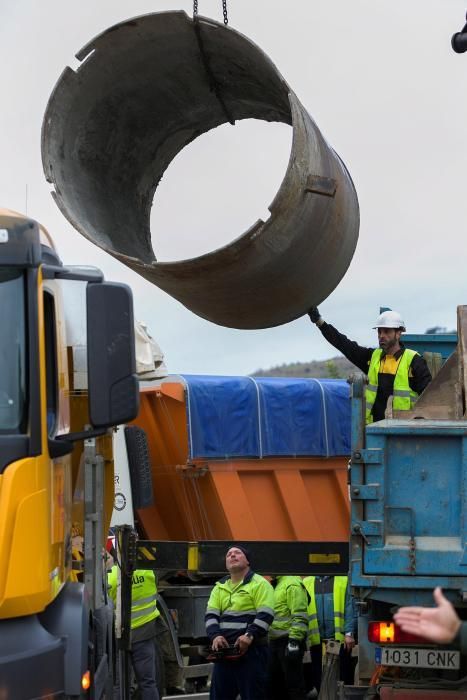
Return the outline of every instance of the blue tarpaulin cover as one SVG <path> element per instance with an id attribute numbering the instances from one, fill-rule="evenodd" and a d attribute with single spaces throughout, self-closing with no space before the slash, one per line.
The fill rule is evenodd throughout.
<path id="1" fill-rule="evenodd" d="M 272 456 L 337 456 L 350 454 L 350 409 L 349 386 L 345 380 L 322 379 L 181 375 L 186 386 L 189 445 L 191 458 L 222 459 L 238 457 L 253 458 Z"/>

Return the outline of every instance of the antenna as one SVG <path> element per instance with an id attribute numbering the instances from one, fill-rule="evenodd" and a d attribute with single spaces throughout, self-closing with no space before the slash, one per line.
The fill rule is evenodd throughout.
<path id="1" fill-rule="evenodd" d="M 28 211 L 28 185 L 26 182 L 25 189 L 25 215 L 27 215 Z"/>

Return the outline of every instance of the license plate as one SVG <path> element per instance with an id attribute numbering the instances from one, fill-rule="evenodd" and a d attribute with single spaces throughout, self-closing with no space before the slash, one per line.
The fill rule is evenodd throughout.
<path id="1" fill-rule="evenodd" d="M 413 667 L 443 669 L 451 669 L 455 670 L 460 668 L 460 651 L 429 649 L 405 648 L 399 648 L 377 647 L 375 650 L 375 660 L 377 664 L 390 666 Z"/>

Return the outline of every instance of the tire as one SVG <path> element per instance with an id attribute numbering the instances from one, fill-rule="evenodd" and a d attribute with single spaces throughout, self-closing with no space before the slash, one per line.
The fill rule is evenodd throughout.
<path id="1" fill-rule="evenodd" d="M 151 464 L 147 439 L 145 431 L 137 426 L 126 426 L 124 430 L 129 466 L 131 485 L 133 504 L 135 510 L 147 507 L 153 505 L 153 492 Z"/>

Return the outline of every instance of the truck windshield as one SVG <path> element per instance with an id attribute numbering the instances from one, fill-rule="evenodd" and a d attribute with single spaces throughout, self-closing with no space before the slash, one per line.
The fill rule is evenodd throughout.
<path id="1" fill-rule="evenodd" d="M 26 432 L 27 422 L 26 379 L 26 324 L 25 301 L 25 278 L 24 271 L 10 268 L 0 267 L 0 419 L 0 434 L 14 434 Z"/>

